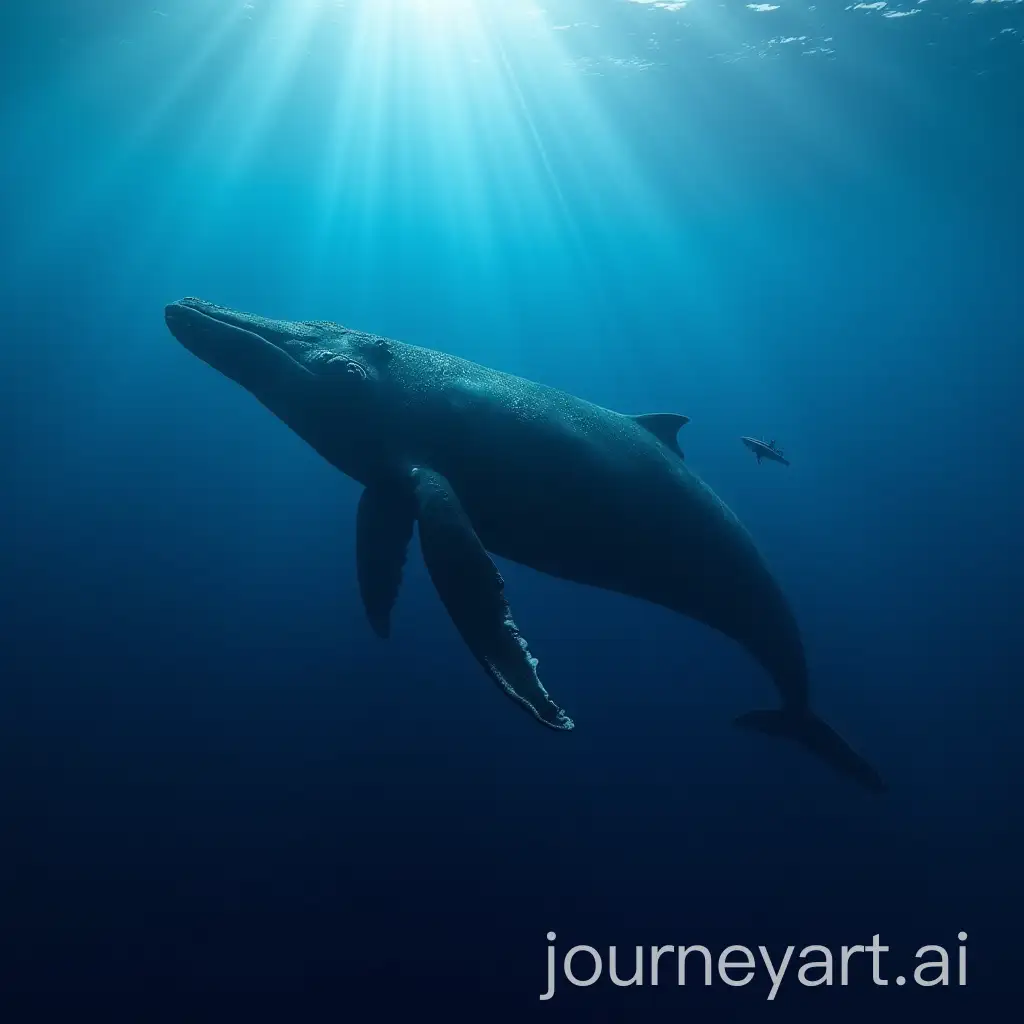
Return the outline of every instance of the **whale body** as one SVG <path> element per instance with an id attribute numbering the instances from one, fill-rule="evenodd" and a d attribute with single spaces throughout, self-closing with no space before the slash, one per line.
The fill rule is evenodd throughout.
<path id="1" fill-rule="evenodd" d="M 646 600 L 703 623 L 739 643 L 769 673 L 780 695 L 780 707 L 741 714 L 736 724 L 767 734 L 790 738 L 873 792 L 885 788 L 877 771 L 811 709 L 804 646 L 791 608 L 749 533 L 725 503 L 687 465 L 676 434 L 689 418 L 672 412 L 628 416 L 558 390 L 454 356 L 326 322 L 275 320 L 187 297 L 165 307 L 165 324 L 187 350 L 249 391 L 336 468 L 365 486 L 357 509 L 356 566 L 361 597 L 372 629 L 386 638 L 414 526 L 429 575 L 464 642 L 502 691 L 545 726 L 568 731 L 574 723 L 539 680 L 537 662 L 513 617 L 492 554 L 556 577 Z"/>

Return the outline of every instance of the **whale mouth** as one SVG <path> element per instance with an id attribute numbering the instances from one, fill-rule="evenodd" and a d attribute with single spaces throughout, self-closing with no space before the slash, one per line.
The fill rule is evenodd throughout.
<path id="1" fill-rule="evenodd" d="M 290 336 L 277 322 L 243 313 L 199 299 L 188 297 L 167 305 L 164 311 L 165 322 L 172 335 L 189 351 L 213 368 L 250 390 L 254 391 L 276 378 L 299 371 L 306 375 L 310 372 L 285 348 Z"/>
<path id="2" fill-rule="evenodd" d="M 164 314 L 165 322 L 170 332 L 183 346 L 205 362 L 236 380 L 244 369 L 296 369 L 309 372 L 285 347 L 291 335 L 271 320 L 240 312 L 193 297 L 187 297 L 165 306 Z"/>
<path id="3" fill-rule="evenodd" d="M 173 335 L 187 347 L 205 337 L 211 340 L 224 339 L 236 334 L 238 342 L 248 338 L 273 346 L 287 355 L 283 344 L 276 342 L 274 335 L 280 333 L 269 330 L 256 317 L 195 298 L 184 298 L 165 307 L 165 322 Z"/>

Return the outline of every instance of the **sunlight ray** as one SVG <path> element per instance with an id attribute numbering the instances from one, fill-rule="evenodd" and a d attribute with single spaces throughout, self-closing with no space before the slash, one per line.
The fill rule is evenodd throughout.
<path id="1" fill-rule="evenodd" d="M 185 56 L 180 67 L 168 81 L 159 99 L 150 107 L 131 133 L 127 148 L 131 151 L 139 149 L 148 143 L 164 124 L 189 91 L 194 88 L 202 76 L 216 60 L 224 56 L 232 32 L 238 30 L 245 17 L 245 7 L 241 3 L 226 6 L 218 17 L 211 19 L 205 13 L 184 27 L 187 40 L 184 44 Z"/>
<path id="2" fill-rule="evenodd" d="M 186 99 L 200 77 L 222 53 L 230 34 L 245 16 L 242 3 L 232 3 L 212 20 L 205 9 L 181 25 L 152 17 L 138 23 L 134 47 L 98 46 L 73 74 L 98 84 L 109 82 L 147 83 L 153 76 L 154 52 L 167 60 L 169 35 L 181 49 L 172 44 L 171 57 L 185 51 L 188 55 L 175 74 L 159 87 L 156 99 L 119 133 L 115 143 L 101 152 L 101 159 L 77 180 L 75 189 L 59 197 L 51 196 L 45 214 L 36 225 L 34 250 L 41 253 L 61 244 L 83 228 L 89 218 L 135 174 L 138 163 L 149 156 L 149 147 Z"/>
<path id="3" fill-rule="evenodd" d="M 211 112 L 204 144 L 209 144 L 210 130 L 218 134 L 217 146 L 224 155 L 221 171 L 223 184 L 229 185 L 246 169 L 256 147 L 266 140 L 269 128 L 298 72 L 302 61 L 302 52 L 317 27 L 322 14 L 317 0 L 291 0 L 288 4 L 271 8 L 266 25 L 257 30 L 258 36 L 237 66 L 234 82 L 224 93 L 219 104 Z M 238 119 L 239 111 L 245 111 L 244 118 Z"/>

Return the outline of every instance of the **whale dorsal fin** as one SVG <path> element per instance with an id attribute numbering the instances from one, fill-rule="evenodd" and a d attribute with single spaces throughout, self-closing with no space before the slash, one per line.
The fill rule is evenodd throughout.
<path id="1" fill-rule="evenodd" d="M 690 417 L 680 414 L 660 413 L 635 415 L 630 417 L 636 422 L 647 430 L 682 458 L 685 456 L 678 444 L 677 437 L 678 430 L 690 421 Z"/>

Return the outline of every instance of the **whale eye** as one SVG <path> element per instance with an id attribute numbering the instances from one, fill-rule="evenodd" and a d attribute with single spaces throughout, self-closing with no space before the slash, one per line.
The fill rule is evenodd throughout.
<path id="1" fill-rule="evenodd" d="M 367 380 L 367 371 L 357 362 L 339 354 L 329 354 L 325 352 L 322 358 L 324 367 L 333 375 L 340 375 L 356 381 Z"/>

